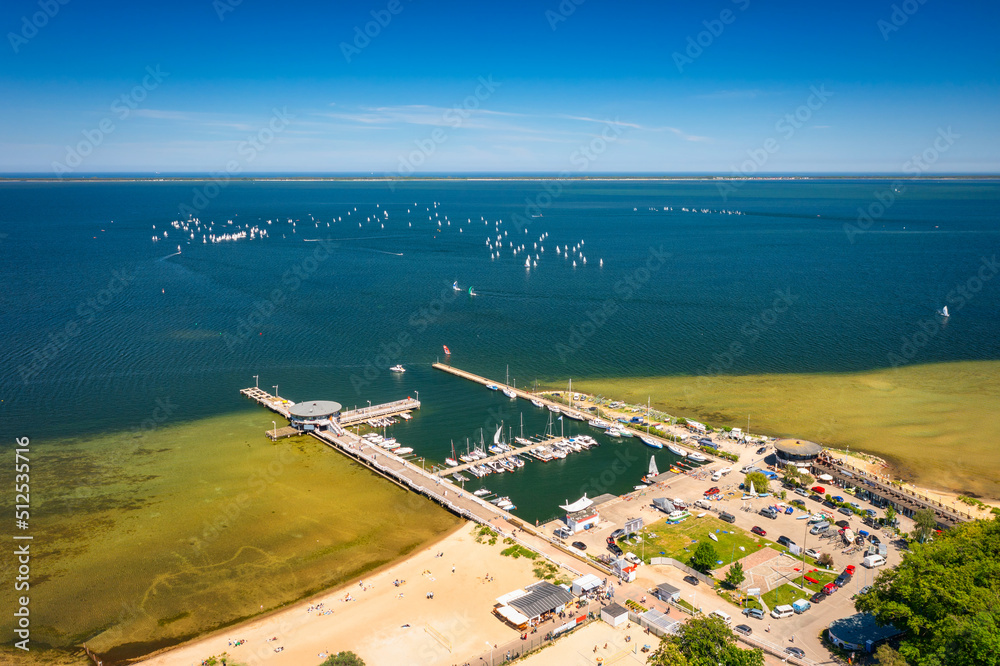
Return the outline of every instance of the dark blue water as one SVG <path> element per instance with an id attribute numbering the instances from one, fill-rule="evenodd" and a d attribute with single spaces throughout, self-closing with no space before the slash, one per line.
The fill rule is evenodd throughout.
<path id="1" fill-rule="evenodd" d="M 969 283 L 1000 244 L 998 182 L 909 182 L 864 234 L 844 232 L 891 184 L 886 180 L 743 183 L 724 201 L 712 182 L 633 182 L 563 183 L 553 197 L 539 182 L 371 183 L 229 183 L 198 215 L 216 231 L 258 225 L 268 230 L 269 238 L 207 245 L 169 226 L 204 188 L 200 183 L 0 184 L 2 372 L 0 384 L 4 422 L 41 442 L 52 437 L 141 427 L 163 399 L 179 406 L 170 419 L 190 419 L 250 408 L 237 391 L 256 380 L 294 400 L 329 397 L 350 406 L 388 400 L 419 390 L 426 409 L 407 429 L 439 459 L 489 419 L 488 409 L 500 396 L 467 397 L 486 390 L 428 369 L 448 344 L 454 365 L 502 380 L 507 364 L 518 385 L 583 377 L 852 371 L 888 367 L 902 340 L 951 298 L 952 321 L 911 359 L 919 363 L 1000 358 L 997 280 Z M 539 266 L 525 271 L 523 252 L 491 260 L 486 238 L 497 234 L 496 220 L 504 242 L 533 244 L 548 232 Z M 575 267 L 554 252 L 555 244 L 573 246 L 581 241 L 588 262 Z M 521 409 L 537 434 L 547 416 L 519 404 L 506 421 L 516 425 Z M 747 352 L 727 358 L 726 350 L 753 337 Z M 958 287 L 980 287 L 956 308 Z M 412 370 L 400 378 L 385 370 L 399 361 Z M 478 291 L 476 298 L 451 290 L 454 281 Z M 325 247 L 303 240 L 333 238 Z M 170 237 L 152 242 L 166 228 Z"/>

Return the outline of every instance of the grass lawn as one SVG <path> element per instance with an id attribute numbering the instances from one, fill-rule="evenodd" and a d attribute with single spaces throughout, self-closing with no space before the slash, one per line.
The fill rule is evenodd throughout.
<path id="1" fill-rule="evenodd" d="M 697 545 L 704 542 L 712 544 L 716 548 L 717 560 L 723 561 L 715 567 L 720 567 L 755 551 L 765 544 L 756 536 L 732 525 L 710 516 L 699 518 L 693 516 L 676 525 L 671 525 L 664 519 L 646 527 L 643 532 L 644 543 L 634 544 L 624 541 L 619 543 L 623 549 L 634 553 L 648 563 L 652 557 L 670 557 L 687 564 Z M 718 543 L 709 538 L 709 533 L 717 534 Z M 656 537 L 648 536 L 656 533 Z"/>
<path id="2" fill-rule="evenodd" d="M 818 581 L 818 584 L 807 581 L 801 576 L 795 579 L 794 582 L 799 585 L 807 588 L 815 592 L 819 592 L 826 584 L 834 581 L 839 574 L 817 570 L 811 572 L 807 571 L 806 575 Z"/>
<path id="3" fill-rule="evenodd" d="M 803 591 L 787 583 L 775 589 L 762 595 L 762 599 L 769 609 L 773 609 L 779 605 L 791 605 L 795 600 L 804 599 L 808 600 L 813 594 Z"/>

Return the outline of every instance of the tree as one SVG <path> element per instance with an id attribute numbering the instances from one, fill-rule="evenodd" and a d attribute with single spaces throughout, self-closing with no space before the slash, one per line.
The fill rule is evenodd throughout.
<path id="1" fill-rule="evenodd" d="M 365 666 L 364 661 L 354 653 L 349 651 L 345 652 L 339 652 L 338 654 L 329 656 L 320 666 Z"/>
<path id="2" fill-rule="evenodd" d="M 828 553 L 822 553 L 818 561 L 821 565 L 827 568 L 833 568 L 834 561 L 832 554 Z"/>
<path id="3" fill-rule="evenodd" d="M 655 651 L 651 655 L 647 664 L 650 666 L 688 666 L 688 660 L 681 652 L 678 646 L 673 642 L 669 640 L 663 640 Z"/>
<path id="4" fill-rule="evenodd" d="M 875 654 L 877 660 L 880 666 L 908 666 L 901 654 L 885 642 L 876 649 Z"/>
<path id="5" fill-rule="evenodd" d="M 938 525 L 934 511 L 928 508 L 919 510 L 915 512 L 913 517 L 915 524 L 915 528 L 911 535 L 921 543 L 925 542 L 927 537 L 934 533 L 937 529 Z"/>
<path id="6" fill-rule="evenodd" d="M 732 564 L 727 573 L 725 579 L 728 584 L 734 588 L 738 588 L 741 583 L 745 581 L 745 574 L 742 565 L 738 560 Z"/>
<path id="7" fill-rule="evenodd" d="M 894 506 L 890 505 L 886 508 L 885 515 L 885 521 L 887 525 L 891 525 L 895 519 L 896 513 Z"/>
<path id="8" fill-rule="evenodd" d="M 795 484 L 799 484 L 800 473 L 799 468 L 789 462 L 785 466 L 783 475 L 783 479 L 786 483 Z"/>
<path id="9" fill-rule="evenodd" d="M 811 486 L 814 481 L 814 478 L 808 474 L 802 473 L 799 478 L 799 482 L 802 487 L 806 487 Z"/>
<path id="10" fill-rule="evenodd" d="M 932 542 L 914 545 L 896 568 L 881 570 L 871 591 L 855 600 L 856 609 L 873 615 L 881 625 L 891 624 L 904 632 L 899 648 L 900 655 L 912 666 L 1000 666 L 1000 616 L 997 612 L 997 600 L 1000 596 L 1000 519 L 965 522 L 945 531 Z"/>
<path id="11" fill-rule="evenodd" d="M 744 488 L 748 492 L 752 481 L 755 492 L 768 492 L 768 481 L 766 476 L 761 472 L 752 472 L 745 475 Z"/>
<path id="12" fill-rule="evenodd" d="M 702 573 L 706 573 L 713 569 L 717 562 L 718 558 L 715 548 L 711 543 L 706 541 L 699 544 L 696 549 L 690 560 L 691 566 Z"/>
<path id="13" fill-rule="evenodd" d="M 679 634 L 671 639 L 691 666 L 715 666 L 720 663 L 726 666 L 764 666 L 763 652 L 759 649 L 747 650 L 739 648 L 734 635 L 719 617 L 698 617 L 690 620 L 681 626 Z"/>

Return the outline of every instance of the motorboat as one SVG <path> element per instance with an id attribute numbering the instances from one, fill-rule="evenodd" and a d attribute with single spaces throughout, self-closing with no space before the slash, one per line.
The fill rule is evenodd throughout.
<path id="1" fill-rule="evenodd" d="M 694 452 L 687 454 L 687 458 L 693 461 L 700 462 L 704 462 L 708 459 L 699 453 Z"/>
<path id="2" fill-rule="evenodd" d="M 544 407 L 544 403 L 539 400 L 535 399 L 531 399 L 531 403 L 536 407 L 540 408 Z"/>
<path id="3" fill-rule="evenodd" d="M 483 496 L 491 494 L 491 491 L 485 488 L 481 488 L 473 492 L 474 495 L 478 497 L 483 497 Z"/>
<path id="4" fill-rule="evenodd" d="M 617 438 L 622 437 L 622 432 L 616 428 L 611 427 L 606 430 L 606 435 L 610 437 Z"/>
<path id="5" fill-rule="evenodd" d="M 404 367 L 402 365 L 398 364 L 389 368 L 390 371 L 398 373 L 403 373 L 406 371 Z"/>
<path id="6" fill-rule="evenodd" d="M 394 449 L 394 453 L 397 455 L 403 455 L 408 454 L 413 452 L 413 448 L 409 447 L 402 447 Z"/>
<path id="7" fill-rule="evenodd" d="M 595 419 L 588 421 L 588 425 L 600 429 L 607 429 L 611 427 L 610 423 L 601 419 Z"/>
<path id="8" fill-rule="evenodd" d="M 562 411 L 559 406 L 552 405 L 548 405 L 547 407 L 549 411 L 558 414 L 562 413 Z"/>
<path id="9" fill-rule="evenodd" d="M 494 384 L 487 384 L 486 387 L 490 390 L 494 391 L 499 390 L 499 386 L 498 386 Z"/>
<path id="10" fill-rule="evenodd" d="M 621 437 L 630 438 L 634 437 L 633 433 L 630 431 L 626 429 L 622 428 L 623 429 L 619 429 L 620 435 Z"/>
<path id="11" fill-rule="evenodd" d="M 686 457 L 687 453 L 678 447 L 675 446 L 668 443 L 667 447 L 668 451 L 673 454 L 682 457 Z"/>

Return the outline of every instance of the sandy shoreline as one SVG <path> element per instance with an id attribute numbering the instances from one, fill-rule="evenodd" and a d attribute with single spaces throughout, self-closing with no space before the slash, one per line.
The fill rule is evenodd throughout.
<path id="1" fill-rule="evenodd" d="M 439 540 L 371 574 L 264 616 L 214 633 L 151 656 L 140 662 L 152 666 L 195 666 L 210 656 L 227 652 L 236 662 L 251 664 L 321 664 L 325 655 L 345 650 L 354 651 L 368 663 L 452 664 L 462 655 L 476 654 L 486 648 L 487 639 L 498 645 L 517 638 L 518 633 L 490 615 L 497 596 L 535 581 L 531 560 L 501 556 L 502 540 L 492 546 L 476 542 L 473 533 L 477 526 L 467 522 Z M 247 641 L 238 647 L 230 646 L 230 641 Z M 399 578 L 407 582 L 397 587 L 392 583 Z"/>

